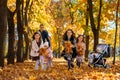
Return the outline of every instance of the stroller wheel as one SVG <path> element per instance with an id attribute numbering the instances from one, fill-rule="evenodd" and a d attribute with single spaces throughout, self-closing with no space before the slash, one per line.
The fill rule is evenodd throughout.
<path id="1" fill-rule="evenodd" d="M 95 63 L 93 67 L 96 68 L 100 67 L 99 66 L 98 67 Z"/>
<path id="2" fill-rule="evenodd" d="M 98 67 L 94 65 L 93 67 L 95 68 Z"/>
<path id="3" fill-rule="evenodd" d="M 106 68 L 110 68 L 110 66 L 111 65 L 107 64 L 103 67 Z"/>

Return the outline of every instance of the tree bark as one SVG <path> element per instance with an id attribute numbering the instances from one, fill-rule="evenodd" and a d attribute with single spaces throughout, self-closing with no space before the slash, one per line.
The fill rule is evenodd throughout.
<path id="1" fill-rule="evenodd" d="M 89 39 L 90 39 L 89 35 L 86 35 L 86 45 L 85 58 L 86 62 L 88 60 L 89 48 Z"/>
<path id="2" fill-rule="evenodd" d="M 114 56 L 113 60 L 113 64 L 115 64 L 115 59 L 116 47 L 117 37 L 118 25 L 118 16 L 119 4 L 119 0 L 117 2 L 116 15 L 116 22 L 115 20 L 116 25 L 115 36 L 114 45 L 113 52 Z"/>
<path id="3" fill-rule="evenodd" d="M 90 22 L 92 30 L 94 37 L 94 45 L 93 50 L 95 50 L 96 46 L 96 44 L 99 44 L 97 43 L 96 42 L 95 39 L 96 41 L 95 36 L 95 32 L 93 31 L 97 31 L 96 27 L 95 26 L 93 14 L 93 7 L 92 0 L 87 0 L 89 6 L 89 10 Z"/>
<path id="4" fill-rule="evenodd" d="M 99 31 L 97 30 L 93 30 L 94 40 L 94 46 L 93 50 L 96 51 L 96 46 L 98 45 L 99 41 L 98 42 L 99 38 Z"/>
<path id="5" fill-rule="evenodd" d="M 21 9 L 20 8 L 21 4 L 21 0 L 16 0 L 16 4 L 18 4 L 16 6 L 18 10 L 17 11 L 17 23 L 18 37 L 18 43 L 17 56 L 17 62 L 23 62 L 23 28 L 21 18 L 22 18 L 21 15 L 20 11 Z"/>
<path id="6" fill-rule="evenodd" d="M 86 46 L 85 57 L 85 61 L 89 60 L 88 59 L 89 47 L 89 34 L 87 28 L 88 28 L 89 20 L 88 10 L 88 6 L 87 5 L 86 16 L 86 28 L 85 32 L 86 38 L 85 36 Z"/>
<path id="7" fill-rule="evenodd" d="M 15 12 L 11 12 L 8 8 L 7 10 L 7 14 L 8 24 L 8 38 L 9 36 L 8 49 L 7 60 L 7 64 L 14 64 L 15 53 L 14 50 L 14 39 L 15 41 L 14 36 L 14 31 L 15 33 L 14 28 L 14 19 L 13 19 Z"/>
<path id="8" fill-rule="evenodd" d="M 6 37 L 5 39 L 7 31 L 7 0 L 0 0 L 0 21 L 1 19 L 0 24 L 0 67 L 4 67 L 4 47 L 5 45 L 4 46 L 6 39 L 5 41 Z"/>
<path id="9" fill-rule="evenodd" d="M 91 26 L 94 37 L 94 45 L 93 49 L 95 52 L 96 48 L 97 44 L 98 45 L 99 41 L 99 37 L 100 23 L 100 19 L 102 6 L 102 0 L 100 0 L 100 4 L 98 18 L 98 23 L 97 28 L 94 21 L 93 12 L 93 7 L 92 0 L 87 0 L 89 7 L 89 13 Z"/>
<path id="10" fill-rule="evenodd" d="M 25 20 L 25 26 L 27 29 L 27 31 L 24 31 L 25 43 L 26 43 L 25 50 L 24 59 L 26 59 L 24 60 L 29 59 L 29 40 L 28 36 L 29 32 L 28 21 L 28 16 L 27 16 L 29 4 L 30 2 L 30 0 L 26 0 L 25 15 L 24 18 L 25 16 L 24 20 L 25 18 L 24 22 Z"/>
<path id="11" fill-rule="evenodd" d="M 28 54 L 29 50 L 29 42 L 28 33 L 24 31 L 25 43 L 26 43 L 24 56 L 24 60 L 30 59 L 29 58 L 29 52 Z"/>
<path id="12" fill-rule="evenodd" d="M 61 41 L 60 40 L 60 28 L 58 28 L 58 54 L 60 55 L 61 46 L 60 48 L 61 45 L 60 44 Z M 57 57 L 60 58 L 60 56 Z"/>

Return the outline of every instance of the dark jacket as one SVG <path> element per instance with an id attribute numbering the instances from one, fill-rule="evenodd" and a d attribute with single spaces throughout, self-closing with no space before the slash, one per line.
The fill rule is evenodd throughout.
<path id="1" fill-rule="evenodd" d="M 75 46 L 71 49 L 73 50 L 72 58 L 75 58 L 77 55 L 76 49 L 75 44 L 76 46 L 75 37 L 72 36 L 70 39 L 71 43 Z M 64 45 L 64 41 L 69 41 L 67 37 L 63 39 L 63 47 Z M 64 53 L 64 52 L 63 51 L 63 53 Z"/>
<path id="2" fill-rule="evenodd" d="M 40 31 L 42 36 L 43 42 L 43 43 L 47 40 L 49 44 L 49 48 L 50 46 L 50 42 L 48 32 L 45 30 L 42 31 L 42 33 L 39 29 L 39 33 Z"/>
<path id="3" fill-rule="evenodd" d="M 75 39 L 76 38 L 72 36 L 70 39 L 71 40 L 67 40 L 69 39 L 67 37 L 63 39 L 63 47 L 64 45 L 64 41 L 69 41 L 73 44 L 75 47 L 76 44 Z"/>

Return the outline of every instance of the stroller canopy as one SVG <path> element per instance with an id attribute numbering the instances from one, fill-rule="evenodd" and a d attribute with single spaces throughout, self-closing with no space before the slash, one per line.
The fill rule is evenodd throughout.
<path id="1" fill-rule="evenodd" d="M 103 57 L 107 57 L 105 58 L 110 57 L 110 45 L 108 44 L 98 44 L 96 48 L 96 51 L 103 54 Z"/>

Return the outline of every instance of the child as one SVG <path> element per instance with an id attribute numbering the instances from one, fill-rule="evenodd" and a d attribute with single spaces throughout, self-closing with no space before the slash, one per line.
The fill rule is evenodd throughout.
<path id="1" fill-rule="evenodd" d="M 48 44 L 48 42 L 46 42 L 45 41 L 44 46 L 47 50 L 48 55 L 47 56 L 48 61 L 47 64 L 47 68 L 50 67 L 52 67 L 52 62 L 53 56 L 52 51 Z"/>
<path id="2" fill-rule="evenodd" d="M 39 49 L 40 49 L 42 44 L 43 44 L 41 39 L 41 35 L 39 33 L 35 32 L 33 36 L 33 38 L 31 50 L 30 54 L 32 58 L 32 60 L 36 61 L 35 68 L 35 70 L 38 70 L 39 64 L 40 64 L 39 59 L 40 58 L 39 53 Z"/>
<path id="3" fill-rule="evenodd" d="M 78 54 L 76 58 L 77 58 L 77 66 L 80 67 L 80 63 L 83 62 L 84 62 L 84 56 L 86 48 L 86 46 L 84 40 L 84 36 L 83 35 L 79 35 L 76 40 L 76 48 L 77 54 Z"/>
<path id="4" fill-rule="evenodd" d="M 83 47 L 77 46 L 76 50 L 78 55 L 77 56 L 76 58 L 77 66 L 80 67 L 80 65 L 83 61 L 83 56 L 84 54 L 83 50 L 85 49 L 81 48 Z"/>
<path id="5" fill-rule="evenodd" d="M 53 59 L 52 51 L 48 46 L 48 42 L 46 42 L 43 44 L 43 48 L 40 49 L 40 56 L 41 68 L 42 70 L 46 70 L 48 67 L 52 67 L 52 57 Z"/>

